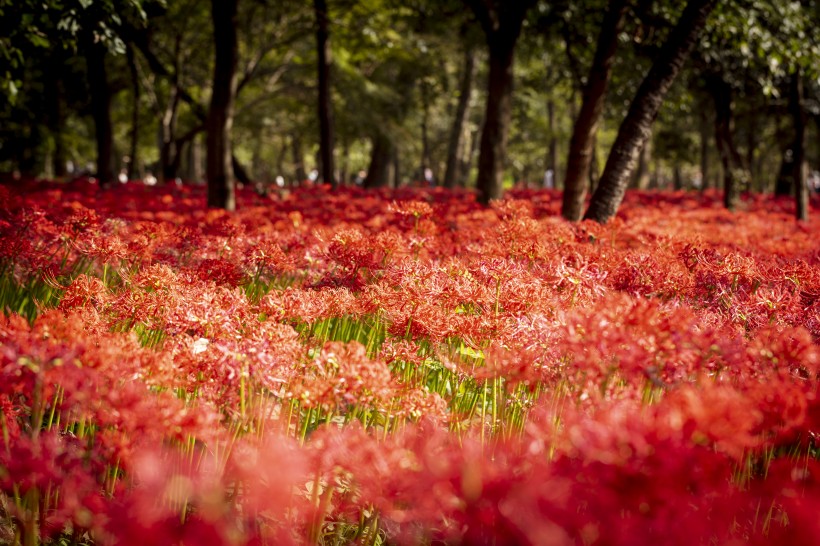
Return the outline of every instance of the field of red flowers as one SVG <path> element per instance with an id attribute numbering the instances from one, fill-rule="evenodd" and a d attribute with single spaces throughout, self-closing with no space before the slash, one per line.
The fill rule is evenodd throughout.
<path id="1" fill-rule="evenodd" d="M 0 419 L 0 544 L 241 544 L 343 544 L 586 545 L 815 544 L 820 532 L 820 220 L 796 225 L 786 202 L 750 196 L 742 213 L 724 212 L 718 195 L 631 193 L 617 219 L 606 225 L 567 223 L 559 217 L 560 193 L 521 191 L 485 210 L 467 193 L 406 189 L 387 193 L 307 188 L 269 198 L 242 192 L 237 214 L 205 209 L 201 188 L 150 188 L 132 184 L 102 193 L 89 183 L 40 184 L 0 190 Z"/>

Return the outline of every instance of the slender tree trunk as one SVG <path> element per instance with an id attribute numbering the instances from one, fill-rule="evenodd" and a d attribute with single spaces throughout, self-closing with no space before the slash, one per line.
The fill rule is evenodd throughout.
<path id="1" fill-rule="evenodd" d="M 303 152 L 301 138 L 297 133 L 294 133 L 291 138 L 292 159 L 294 166 L 294 173 L 296 184 L 297 186 L 302 184 L 307 177 L 306 169 L 305 169 Z"/>
<path id="2" fill-rule="evenodd" d="M 740 155 L 735 144 L 733 133 L 733 123 L 734 119 L 731 87 L 720 74 L 710 76 L 707 81 L 715 103 L 715 138 L 720 156 L 723 169 L 724 187 L 724 204 L 727 209 L 734 210 L 740 201 L 740 194 L 742 186 L 747 182 L 747 173 Z"/>
<path id="3" fill-rule="evenodd" d="M 419 166 L 419 182 L 427 184 L 426 170 L 431 168 L 429 138 L 428 130 L 429 110 L 429 102 L 428 87 L 424 81 L 421 85 L 421 100 L 422 104 L 421 121 L 421 160 Z"/>
<path id="4" fill-rule="evenodd" d="M 464 53 L 464 62 L 460 84 L 458 101 L 448 143 L 448 149 L 444 180 L 445 187 L 452 189 L 456 187 L 460 179 L 459 168 L 462 162 L 463 138 L 471 101 L 472 88 L 476 70 L 475 63 L 476 52 L 473 48 L 467 47 Z"/>
<path id="5" fill-rule="evenodd" d="M 474 161 L 478 152 L 478 148 L 480 140 L 480 129 L 473 129 L 468 134 L 469 139 L 466 152 L 460 163 L 458 171 L 459 177 L 457 186 L 463 188 L 467 187 Z"/>
<path id="6" fill-rule="evenodd" d="M 238 159 L 233 153 L 230 158 L 231 164 L 231 168 L 234 177 L 236 181 L 244 185 L 253 185 L 253 180 L 249 173 L 247 169 Z"/>
<path id="7" fill-rule="evenodd" d="M 709 166 L 709 139 L 708 116 L 704 107 L 701 110 L 700 122 L 700 152 L 701 190 L 706 190 L 709 186 L 710 171 Z"/>
<path id="8" fill-rule="evenodd" d="M 651 160 L 652 142 L 649 138 L 640 151 L 636 170 L 632 178 L 631 187 L 642 190 L 648 189 L 649 184 L 649 163 Z"/>
<path id="9" fill-rule="evenodd" d="M 803 105 L 804 92 L 802 75 L 799 69 L 792 75 L 790 94 L 789 107 L 793 120 L 795 135 L 795 144 L 793 148 L 793 182 L 795 190 L 796 217 L 797 221 L 808 221 L 809 205 L 809 196 L 807 184 L 808 165 L 806 159 L 806 138 L 808 118 Z"/>
<path id="10" fill-rule="evenodd" d="M 395 164 L 396 160 L 395 146 L 388 136 L 379 131 L 373 138 L 372 142 L 371 157 L 366 177 L 363 184 L 364 187 L 369 189 L 383 187 L 389 187 L 394 181 L 396 173 L 396 168 Z"/>
<path id="11" fill-rule="evenodd" d="M 599 164 L 597 150 L 597 133 L 592 137 L 590 159 L 588 166 L 587 180 L 590 193 L 594 192 L 599 174 Z"/>
<path id="12" fill-rule="evenodd" d="M 54 142 L 54 149 L 51 159 L 52 175 L 57 178 L 63 178 L 66 174 L 66 155 L 64 131 L 65 118 L 63 108 L 63 95 L 62 86 L 59 79 L 56 79 L 51 86 L 46 86 L 46 92 L 48 103 L 48 128 L 51 136 Z"/>
<path id="13" fill-rule="evenodd" d="M 584 217 L 604 224 L 614 215 L 622 200 L 639 152 L 650 135 L 652 124 L 657 115 L 666 94 L 695 44 L 698 35 L 705 25 L 708 16 L 715 7 L 717 0 L 689 0 L 678 22 L 658 55 L 649 72 L 641 84 L 619 129 L 618 134 L 609 155 L 603 174 Z"/>
<path id="14" fill-rule="evenodd" d="M 89 39 L 86 55 L 89 88 L 91 99 L 91 109 L 94 122 L 97 158 L 96 163 L 96 176 L 102 189 L 110 186 L 114 180 L 113 167 L 113 134 L 111 116 L 111 91 L 107 77 L 105 58 L 107 51 L 105 45 L 101 43 L 94 43 Z"/>
<path id="15" fill-rule="evenodd" d="M 231 132 L 233 120 L 234 97 L 236 88 L 237 42 L 237 14 L 238 0 L 211 0 L 214 32 L 215 60 L 212 95 L 207 124 L 207 162 L 206 173 L 208 184 L 208 206 L 230 210 L 235 210 L 235 190 L 232 173 Z"/>
<path id="16" fill-rule="evenodd" d="M 179 164 L 179 154 L 178 143 L 175 138 L 178 115 L 178 109 L 180 98 L 180 93 L 181 51 L 181 35 L 177 34 L 175 41 L 174 56 L 174 70 L 170 88 L 170 92 L 167 104 L 160 120 L 160 161 L 158 183 L 162 185 L 176 177 Z"/>
<path id="17" fill-rule="evenodd" d="M 755 169 L 756 167 L 755 156 L 758 144 L 757 142 L 758 134 L 758 117 L 756 108 L 747 114 L 748 128 L 746 142 L 746 155 L 744 164 L 748 170 L 749 184 L 749 189 L 760 191 L 760 187 L 761 183 Z"/>
<path id="18" fill-rule="evenodd" d="M 127 171 L 127 179 L 132 180 L 137 177 L 138 151 L 139 131 L 139 117 L 140 111 L 139 107 L 141 90 L 139 80 L 139 74 L 134 54 L 133 46 L 129 44 L 126 49 L 126 56 L 131 79 L 132 91 L 131 129 L 129 137 L 129 161 Z"/>
<path id="19" fill-rule="evenodd" d="M 401 175 L 401 159 L 398 146 L 393 145 L 392 166 L 392 171 L 391 188 L 400 188 L 402 180 Z"/>
<path id="20" fill-rule="evenodd" d="M 552 172 L 552 188 L 558 188 L 559 184 L 558 175 L 558 160 L 556 127 L 555 122 L 555 101 L 551 96 L 547 104 L 549 141 L 548 146 L 547 165 L 547 169 Z"/>
<path id="21" fill-rule="evenodd" d="M 160 122 L 160 157 L 159 178 L 158 183 L 162 185 L 176 177 L 176 172 L 174 164 L 179 162 L 175 159 L 178 155 L 177 143 L 175 137 L 179 100 L 176 86 L 172 86 L 169 100 Z"/>
<path id="22" fill-rule="evenodd" d="M 320 129 L 320 151 L 321 163 L 320 178 L 325 183 L 329 183 L 334 189 L 338 186 L 335 175 L 334 154 L 333 123 L 331 89 L 330 77 L 331 73 L 331 54 L 330 50 L 328 13 L 326 0 L 314 0 L 314 9 L 316 21 L 316 31 L 318 62 L 318 114 Z"/>
<path id="23" fill-rule="evenodd" d="M 344 138 L 342 144 L 340 173 L 338 181 L 340 185 L 346 185 L 348 180 L 349 173 L 350 153 L 348 138 Z"/>
<path id="24" fill-rule="evenodd" d="M 583 93 L 582 105 L 574 126 L 569 150 L 561 216 L 573 222 L 581 219 L 586 192 L 587 179 L 594 161 L 596 135 L 600 118 L 603 111 L 606 94 L 617 49 L 618 37 L 623 26 L 627 5 L 627 0 L 613 0 L 609 5 L 601 26 L 594 58 Z"/>

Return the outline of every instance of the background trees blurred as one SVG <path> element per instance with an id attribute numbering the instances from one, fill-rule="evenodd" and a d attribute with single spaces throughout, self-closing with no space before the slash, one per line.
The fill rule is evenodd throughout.
<path id="1" fill-rule="evenodd" d="M 148 178 L 161 184 L 177 178 L 212 184 L 210 205 L 228 207 L 234 179 L 262 190 L 311 180 L 371 187 L 413 184 L 477 187 L 479 198 L 488 202 L 513 184 L 566 188 L 564 216 L 577 220 L 584 211 L 584 196 L 595 192 L 622 123 L 683 13 L 682 2 L 635 0 L 616 2 L 567 0 L 491 2 L 412 0 L 249 0 L 207 3 L 185 0 L 0 0 L 0 172 L 61 178 L 90 174 L 106 186 L 121 178 Z M 796 194 L 800 207 L 820 165 L 819 6 L 815 0 L 780 2 L 718 2 L 655 113 L 648 117 L 646 142 L 632 149 L 633 159 L 619 179 L 623 187 L 724 190 L 726 207 L 735 208 L 745 190 Z M 236 17 L 220 14 L 226 4 L 236 5 Z M 235 33 L 234 61 L 227 52 Z"/>

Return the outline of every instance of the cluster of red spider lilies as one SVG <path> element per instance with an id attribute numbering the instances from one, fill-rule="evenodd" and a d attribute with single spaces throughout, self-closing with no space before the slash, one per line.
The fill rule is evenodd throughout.
<path id="1" fill-rule="evenodd" d="M 750 198 L 740 213 L 722 211 L 716 194 L 631 193 L 618 218 L 606 225 L 568 223 L 558 217 L 559 193 L 521 191 L 484 209 L 468 193 L 422 190 L 328 192 L 318 186 L 268 198 L 242 193 L 237 214 L 206 209 L 199 188 L 125 186 L 99 194 L 92 184 L 0 186 L 0 421 L 0 542 L 16 544 L 462 544 L 469 545 L 814 544 L 820 533 L 820 390 L 820 221 L 796 225 L 786 202 Z"/>

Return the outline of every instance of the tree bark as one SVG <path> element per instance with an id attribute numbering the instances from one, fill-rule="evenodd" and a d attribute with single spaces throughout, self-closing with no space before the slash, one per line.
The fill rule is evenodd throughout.
<path id="1" fill-rule="evenodd" d="M 792 76 L 789 101 L 789 109 L 793 119 L 795 138 L 793 150 L 793 167 L 792 174 L 795 191 L 795 202 L 796 208 L 795 213 L 797 221 L 808 221 L 808 214 L 809 196 L 807 184 L 808 165 L 806 159 L 806 138 L 808 118 L 803 105 L 804 91 L 802 74 L 798 68 Z"/>
<path id="2" fill-rule="evenodd" d="M 705 108 L 701 109 L 700 122 L 700 157 L 701 189 L 702 191 L 708 189 L 709 185 L 710 170 L 709 167 L 709 139 L 708 118 Z"/>
<path id="3" fill-rule="evenodd" d="M 132 110 L 131 129 L 129 137 L 129 161 L 127 171 L 127 178 L 130 180 L 136 179 L 138 159 L 139 121 L 140 86 L 139 79 L 139 74 L 135 59 L 133 46 L 129 44 L 126 49 L 126 56 L 130 74 L 132 87 Z"/>
<path id="4" fill-rule="evenodd" d="M 552 189 L 558 188 L 559 184 L 558 175 L 558 160 L 556 127 L 555 120 L 555 102 L 553 98 L 550 98 L 547 103 L 548 125 L 549 138 L 547 160 L 547 169 L 552 172 Z"/>
<path id="5" fill-rule="evenodd" d="M 48 122 L 48 130 L 54 142 L 54 148 L 51 160 L 52 175 L 57 178 L 63 178 L 66 174 L 66 155 L 64 131 L 65 118 L 63 104 L 63 93 L 62 86 L 58 78 L 52 85 L 46 86 L 45 91 L 48 103 L 48 114 L 47 118 Z"/>
<path id="6" fill-rule="evenodd" d="M 734 141 L 733 130 L 733 119 L 732 88 L 719 73 L 707 77 L 707 83 L 715 104 L 715 138 L 722 165 L 724 183 L 724 206 L 730 210 L 734 210 L 739 203 L 741 186 L 746 182 L 746 172 L 742 159 Z"/>
<path id="7" fill-rule="evenodd" d="M 330 39 L 327 4 L 325 0 L 314 0 L 314 9 L 316 21 L 317 54 L 318 72 L 318 114 L 320 130 L 320 154 L 321 160 L 320 179 L 325 183 L 329 183 L 335 189 L 338 183 L 335 176 L 332 101 L 330 83 L 331 71 L 331 64 Z"/>
<path id="8" fill-rule="evenodd" d="M 536 0 L 501 1 L 465 0 L 481 24 L 488 45 L 489 59 L 488 92 L 478 162 L 478 173 L 476 183 L 479 202 L 486 205 L 492 200 L 501 198 L 503 191 L 503 171 L 511 113 L 511 106 L 513 87 L 513 64 L 515 47 L 521 32 L 523 21 L 529 8 L 534 4 Z"/>
<path id="9" fill-rule="evenodd" d="M 174 69 L 172 77 L 168 101 L 160 119 L 160 163 L 158 177 L 158 184 L 163 185 L 168 181 L 176 178 L 179 164 L 179 145 L 175 137 L 180 97 L 181 47 L 181 35 L 177 34 L 175 41 L 174 54 Z"/>
<path id="10" fill-rule="evenodd" d="M 604 172 L 584 217 L 604 224 L 614 215 L 622 200 L 639 152 L 650 135 L 651 128 L 667 92 L 694 46 L 698 35 L 705 25 L 708 16 L 715 7 L 717 0 L 689 0 L 678 22 L 660 51 L 648 74 L 643 81 L 631 103 L 626 117 L 621 125 L 605 166 Z"/>
<path id="11" fill-rule="evenodd" d="M 645 190 L 649 187 L 650 180 L 649 169 L 649 164 L 651 160 L 652 150 L 652 143 L 651 138 L 646 141 L 639 154 L 637 165 L 637 167 L 632 177 L 631 186 L 636 189 Z"/>
<path id="12" fill-rule="evenodd" d="M 92 116 L 94 121 L 97 157 L 96 162 L 96 175 L 100 188 L 108 188 L 114 180 L 113 167 L 113 134 L 111 116 L 111 91 L 107 77 L 105 58 L 107 51 L 104 44 L 89 39 L 86 54 L 89 90 L 91 99 Z"/>
<path id="13" fill-rule="evenodd" d="M 301 138 L 297 133 L 294 133 L 291 138 L 292 162 L 293 160 L 294 169 L 295 185 L 298 186 L 302 184 L 307 177 L 306 169 L 305 169 L 303 152 Z"/>
<path id="14" fill-rule="evenodd" d="M 444 178 L 444 186 L 451 189 L 456 187 L 460 178 L 459 169 L 463 159 L 462 155 L 463 145 L 463 137 L 470 106 L 472 89 L 476 69 L 475 64 L 476 51 L 470 47 L 466 47 L 464 54 L 464 62 L 459 89 L 459 96 L 455 114 L 451 128 L 448 146 L 447 160 Z"/>
<path id="15" fill-rule="evenodd" d="M 490 43 L 488 90 L 484 124 L 480 142 L 477 179 L 478 201 L 486 205 L 492 200 L 501 199 L 503 192 L 503 171 L 511 113 L 514 44 L 500 43 Z"/>
<path id="16" fill-rule="evenodd" d="M 215 59 L 213 86 L 210 106 L 207 122 L 207 147 L 206 174 L 208 186 L 208 206 L 230 210 L 235 210 L 235 190 L 232 171 L 231 134 L 233 119 L 233 110 L 236 85 L 237 45 L 237 14 L 238 0 L 211 0 L 214 33 Z"/>
<path id="17" fill-rule="evenodd" d="M 591 165 L 594 161 L 595 143 L 598 126 L 603 110 L 608 86 L 617 49 L 619 35 L 623 27 L 627 5 L 626 0 L 615 0 L 609 4 L 603 19 L 595 54 L 583 92 L 582 105 L 574 126 L 569 149 L 562 207 L 562 216 L 571 221 L 581 220 L 586 193 L 587 177 L 591 171 Z"/>
<path id="18" fill-rule="evenodd" d="M 366 177 L 363 183 L 364 188 L 369 189 L 383 187 L 389 187 L 396 177 L 396 158 L 395 147 L 389 136 L 379 132 L 372 138 L 372 144 L 371 157 Z"/>

